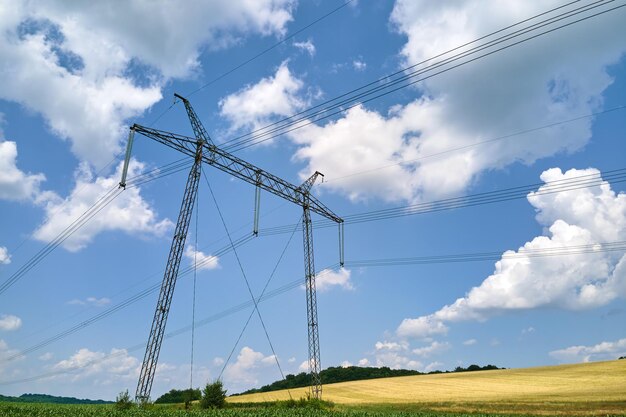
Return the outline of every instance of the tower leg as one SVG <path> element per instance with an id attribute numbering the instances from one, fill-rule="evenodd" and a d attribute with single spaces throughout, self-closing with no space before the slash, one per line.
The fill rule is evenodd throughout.
<path id="1" fill-rule="evenodd" d="M 308 333 L 309 368 L 311 376 L 311 398 L 321 399 L 322 395 L 322 384 L 320 374 L 321 370 L 318 327 L 318 322 L 316 292 L 312 229 L 312 224 L 308 202 L 305 199 L 304 206 L 303 227 L 304 259 L 305 267 L 305 280 L 307 307 Z"/>
<path id="2" fill-rule="evenodd" d="M 161 288 L 141 369 L 135 397 L 136 401 L 141 402 L 149 401 L 152 386 L 171 302 L 182 257 L 198 188 L 200 176 L 201 152 L 202 146 L 199 142 L 196 158 L 188 177 L 185 191 L 173 239 Z"/>

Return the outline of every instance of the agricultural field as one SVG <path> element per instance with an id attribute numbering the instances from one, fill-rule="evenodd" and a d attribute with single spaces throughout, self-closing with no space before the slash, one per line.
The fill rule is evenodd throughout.
<path id="1" fill-rule="evenodd" d="M 609 414 L 624 415 L 626 411 L 626 360 L 530 368 L 411 376 L 339 383 L 324 386 L 324 399 L 334 402 L 340 408 L 368 410 L 426 411 L 508 413 L 584 415 L 597 414 Z M 285 400 L 291 396 L 298 398 L 306 394 L 306 388 L 229 397 L 229 401 L 234 403 Z"/>
<path id="2" fill-rule="evenodd" d="M 71 405 L 0 403 L 0 417 L 126 417 L 193 416 L 237 417 L 249 416 L 276 417 L 416 417 L 509 416 L 592 416 L 626 416 L 626 360 L 532 368 L 409 376 L 324 385 L 324 398 L 332 403 L 319 409 L 314 407 L 286 408 L 289 395 L 296 399 L 306 396 L 306 388 L 272 392 L 229 397 L 226 409 L 199 410 L 195 403 L 192 410 L 186 411 L 182 405 L 153 405 L 146 409 L 117 410 L 114 405 Z"/>
<path id="3" fill-rule="evenodd" d="M 388 409 L 371 410 L 367 409 L 335 409 L 325 410 L 306 408 L 296 408 L 290 409 L 270 407 L 261 407 L 199 410 L 195 409 L 188 411 L 171 407 L 155 407 L 151 409 L 116 410 L 113 405 L 68 405 L 46 404 L 0 404 L 0 416 L 5 417 L 134 417 L 138 416 L 149 417 L 205 416 L 210 417 L 246 417 L 250 416 L 269 417 L 409 417 L 438 417 L 442 416 L 449 417 L 519 417 L 524 416 L 519 414 L 467 413 L 444 413 L 429 411 L 407 411 Z"/>

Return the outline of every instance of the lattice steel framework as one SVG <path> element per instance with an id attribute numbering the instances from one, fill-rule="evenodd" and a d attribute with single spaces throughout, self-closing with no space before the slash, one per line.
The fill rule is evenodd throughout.
<path id="1" fill-rule="evenodd" d="M 130 130 L 125 162 L 120 186 L 125 187 L 128 166 L 135 132 L 145 136 L 194 158 L 194 163 L 189 175 L 157 305 L 136 392 L 136 400 L 145 401 L 149 399 L 165 327 L 196 196 L 202 162 L 215 167 L 233 176 L 256 186 L 254 234 L 258 233 L 259 190 L 265 190 L 303 207 L 303 232 L 308 332 L 309 367 L 311 375 L 311 394 L 313 398 L 321 398 L 322 390 L 318 326 L 311 211 L 335 222 L 339 225 L 340 256 L 340 265 L 343 266 L 343 219 L 335 214 L 310 193 L 311 188 L 321 174 L 316 172 L 300 186 L 296 186 L 219 148 L 214 144 L 196 114 L 188 100 L 181 96 L 175 94 L 184 104 L 194 132 L 195 138 L 185 136 L 134 124 Z"/>
<path id="2" fill-rule="evenodd" d="M 165 272 L 161 288 L 141 369 L 136 394 L 136 400 L 141 401 L 149 400 L 151 390 L 171 303 L 186 240 L 198 188 L 201 173 L 202 153 L 202 141 L 198 141 L 193 165 L 189 173 L 183 198 L 169 254 Z"/>

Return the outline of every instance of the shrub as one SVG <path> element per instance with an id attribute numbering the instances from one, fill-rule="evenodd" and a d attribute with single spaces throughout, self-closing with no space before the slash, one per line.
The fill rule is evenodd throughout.
<path id="1" fill-rule="evenodd" d="M 115 407 L 120 410 L 125 410 L 129 409 L 133 407 L 134 403 L 131 398 L 129 393 L 128 390 L 127 390 L 120 392 L 120 393 L 116 398 L 116 400 Z"/>
<path id="2" fill-rule="evenodd" d="M 200 401 L 200 405 L 202 409 L 213 408 L 224 408 L 226 401 L 226 389 L 223 389 L 223 384 L 221 380 L 217 380 L 212 383 L 207 383 L 202 393 L 202 397 Z"/>

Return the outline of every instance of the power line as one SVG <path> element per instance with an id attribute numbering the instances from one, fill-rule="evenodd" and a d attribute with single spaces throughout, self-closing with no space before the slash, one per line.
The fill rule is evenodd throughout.
<path id="1" fill-rule="evenodd" d="M 297 230 L 297 226 L 296 226 L 290 236 L 277 261 L 260 294 L 258 299 L 262 299 L 278 268 Z M 254 309 L 249 315 L 228 356 L 224 363 L 219 375 L 217 379 L 221 380 L 222 376 L 225 371 L 228 364 L 234 353 L 254 314 Z M 289 389 L 287 389 L 290 399 L 291 397 L 291 393 Z M 302 218 L 301 219 L 297 224 L 301 224 Z"/>
<path id="2" fill-rule="evenodd" d="M 304 26 L 283 39 L 275 43 L 269 47 L 254 55 L 239 64 L 238 64 L 194 90 L 187 94 L 188 98 L 209 86 L 224 78 L 274 49 L 292 39 L 309 28 L 334 14 L 355 0 L 347 0 L 339 6 L 333 9 Z M 173 106 L 180 101 L 175 98 L 171 105 L 169 106 L 157 116 L 149 126 L 153 126 L 158 121 L 173 108 Z"/>
<path id="3" fill-rule="evenodd" d="M 626 109 L 626 105 L 620 105 L 602 111 L 591 113 L 573 118 L 563 120 L 540 126 L 527 129 L 513 133 L 508 134 L 458 147 L 449 149 L 431 154 L 426 155 L 416 158 L 385 165 L 366 170 L 354 172 L 341 176 L 328 179 L 326 177 L 324 181 L 315 185 L 317 186 L 323 186 L 328 183 L 339 181 L 349 178 L 366 174 L 401 165 L 411 164 L 419 161 L 467 149 L 486 144 L 491 143 L 542 130 L 566 124 L 585 119 L 607 114 L 613 112 Z"/>
<path id="4" fill-rule="evenodd" d="M 346 266 L 359 267 L 382 267 L 466 262 L 491 261 L 502 259 L 527 258 L 561 256 L 566 256 L 584 254 L 595 254 L 613 252 L 626 252 L 626 240 L 592 244 L 564 246 L 533 249 L 522 248 L 519 252 L 512 254 L 507 253 L 503 250 L 497 251 L 480 252 L 398 258 L 384 258 L 346 261 Z M 180 328 L 165 335 L 167 339 L 183 334 L 194 328 L 199 328 L 251 307 L 294 289 L 302 286 L 302 279 L 296 279 L 271 291 L 265 293 L 256 298 L 239 304 L 196 322 L 191 325 Z M 113 353 L 92 361 L 63 370 L 55 371 L 17 380 L 0 381 L 0 385 L 7 385 L 34 381 L 75 371 L 145 347 L 145 343 L 127 348 L 120 352 Z M 316 274 L 319 277 L 326 275 L 339 265 L 334 263 Z M 15 357 L 25 355 L 24 351 Z"/>
<path id="5" fill-rule="evenodd" d="M 241 273 L 246 285 L 249 294 L 254 305 L 254 309 L 256 312 L 275 360 L 283 380 L 285 377 L 266 326 L 259 309 L 257 300 L 255 298 L 241 261 L 232 241 L 231 236 L 222 213 L 207 176 L 203 171 L 202 173 L 215 205 L 224 228 L 230 242 Z"/>
<path id="6" fill-rule="evenodd" d="M 146 343 L 141 343 L 87 362 L 79 365 L 72 366 L 62 370 L 53 371 L 31 377 L 23 378 L 18 380 L 0 381 L 0 385 L 10 385 L 20 383 L 30 382 L 65 374 L 94 365 L 125 354 L 129 352 L 145 349 Z M 254 306 L 253 300 L 249 300 L 200 320 L 195 323 L 196 328 L 202 327 Z M 302 286 L 302 279 L 297 279 L 266 293 L 262 298 L 255 299 L 257 303 L 261 303 L 289 291 Z M 189 325 L 170 332 L 164 335 L 164 339 L 169 339 L 185 333 L 191 331 L 191 325 Z M 316 275 L 322 276 L 328 273 L 339 264 L 334 264 L 327 267 Z"/>
<path id="7" fill-rule="evenodd" d="M 366 259 L 360 260 L 346 261 L 346 266 L 357 267 L 381 267 L 411 265 L 436 264 L 445 263 L 445 264 L 485 261 L 493 261 L 513 259 L 521 259 L 543 257 L 566 256 L 577 255 L 598 254 L 612 252 L 626 252 L 626 241 L 615 241 L 617 242 L 598 243 L 582 245 L 563 246 L 544 248 L 521 248 L 516 252 L 512 253 L 500 251 L 442 255 L 396 258 Z"/>
<path id="8" fill-rule="evenodd" d="M 269 52 L 279 46 L 285 43 L 312 26 L 329 17 L 354 1 L 355 0 L 348 0 L 325 14 L 319 17 L 280 41 L 267 48 L 241 63 L 237 65 L 198 88 L 187 95 L 188 98 L 201 90 L 211 85 L 237 70 L 248 64 L 254 60 Z"/>
<path id="9" fill-rule="evenodd" d="M 620 183 L 626 181 L 626 168 L 592 174 L 582 175 L 571 178 L 519 186 L 476 194 L 402 206 L 385 209 L 369 211 L 347 215 L 343 217 L 346 224 L 354 224 L 436 212 L 440 211 L 477 206 L 513 200 L 527 197 L 532 191 L 534 195 L 544 195 L 558 193 L 599 186 L 608 182 L 613 183 Z M 265 236 L 289 232 L 294 225 L 283 225 L 264 229 L 260 231 L 260 235 Z M 332 223 L 324 220 L 320 220 L 314 223 L 317 228 L 332 227 Z"/>
<path id="10" fill-rule="evenodd" d="M 380 210 L 359 213 L 343 217 L 346 223 L 350 224 L 374 221 L 452 209 L 512 200 L 516 198 L 523 198 L 538 187 L 542 187 L 544 191 L 537 191 L 534 195 L 541 195 L 569 191 L 601 185 L 610 179 L 613 183 L 626 181 L 626 168 L 595 174 L 581 175 L 574 178 L 514 187 L 502 190 L 431 202 Z M 113 307 L 59 334 L 24 350 L 30 352 L 41 348 L 72 333 L 121 309 L 156 291 L 160 287 L 158 282 L 151 287 Z M 261 231 L 260 235 L 265 236 L 286 233 L 302 228 L 297 224 L 269 228 Z M 331 222 L 317 221 L 314 226 L 320 228 L 332 226 Z M 246 236 L 237 241 L 243 244 L 252 239 L 252 236 Z M 186 275 L 193 270 L 189 268 L 181 272 L 180 276 Z M 226 253 L 227 245 L 214 256 Z"/>
<path id="11" fill-rule="evenodd" d="M 225 142 L 224 149 L 234 152 L 253 146 L 344 112 L 349 109 L 392 93 L 438 75 L 520 44 L 555 31 L 626 6 L 626 4 L 607 9 L 563 24 L 492 50 L 457 64 L 445 67 L 450 64 L 495 46 L 557 22 L 589 11 L 615 1 L 611 0 L 605 1 L 601 0 L 547 19 L 499 38 L 480 45 L 394 79 L 383 78 L 329 100 L 246 134 L 234 138 Z M 384 84 L 359 92 L 367 86 L 378 84 L 386 80 Z M 418 63 L 399 72 L 392 74 L 389 78 L 422 63 Z M 438 71 L 419 78 L 417 77 L 437 69 Z M 437 56 L 442 56 L 460 48 L 458 47 Z M 478 39 L 483 39 L 501 31 L 501 30 Z M 432 58 L 422 62 L 429 62 Z M 334 104 L 322 107 L 334 102 Z"/>

